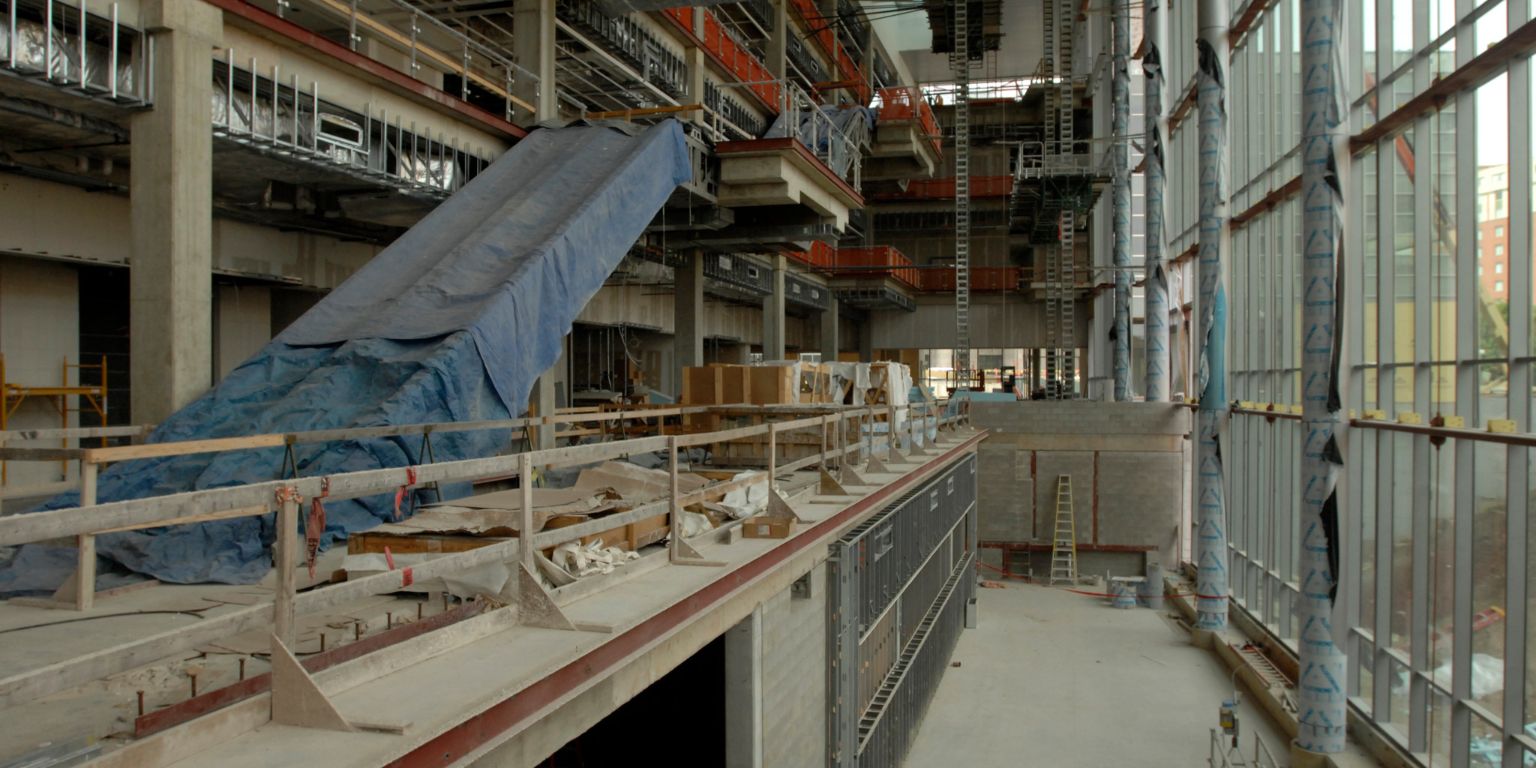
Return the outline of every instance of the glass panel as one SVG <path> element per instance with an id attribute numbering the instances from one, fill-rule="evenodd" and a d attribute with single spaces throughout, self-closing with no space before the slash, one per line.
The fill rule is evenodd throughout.
<path id="1" fill-rule="evenodd" d="M 1451 440 L 1439 448 L 1430 448 L 1430 485 L 1429 516 L 1430 521 L 1429 564 L 1430 657 L 1429 668 L 1448 690 L 1451 684 L 1449 675 L 1454 643 L 1453 618 L 1455 546 L 1454 523 L 1456 514 L 1455 497 L 1455 441 Z"/>
<path id="2" fill-rule="evenodd" d="M 1505 596 L 1506 581 L 1507 467 L 1508 449 L 1504 445 L 1478 441 L 1474 450 L 1473 563 L 1473 634 L 1473 697 L 1493 712 L 1502 712 Z"/>
<path id="3" fill-rule="evenodd" d="M 1371 715 L 1373 711 L 1374 699 L 1373 693 L 1374 645 L 1360 637 L 1357 644 L 1358 651 L 1360 676 L 1359 684 L 1358 703 L 1367 715 Z"/>
<path id="4" fill-rule="evenodd" d="M 1359 597 L 1360 610 L 1353 624 L 1374 633 L 1374 624 L 1377 570 L 1376 566 L 1377 442 L 1371 431 L 1362 430 L 1356 432 L 1353 438 L 1361 448 L 1359 466 L 1353 469 L 1354 476 L 1361 485 L 1361 506 L 1359 511 L 1361 552 Z M 1366 711 L 1370 713 L 1373 696 L 1372 692 L 1373 648 L 1370 643 L 1362 639 L 1358 646 L 1359 674 L 1357 696 L 1363 700 Z"/>
<path id="5" fill-rule="evenodd" d="M 1394 657 L 1389 657 L 1388 667 L 1391 677 L 1391 684 L 1389 688 L 1389 711 L 1387 720 L 1396 724 L 1402 735 L 1407 737 L 1410 690 L 1408 668 Z"/>
<path id="6" fill-rule="evenodd" d="M 1427 721 L 1429 764 L 1435 766 L 1449 765 L 1451 734 L 1451 698 L 1436 687 L 1430 686 L 1430 707 Z M 1446 674 L 1444 683 L 1449 688 L 1449 675 Z"/>
<path id="7" fill-rule="evenodd" d="M 1404 137 L 1400 136 L 1394 140 L 1394 161 L 1390 163 L 1393 174 L 1394 220 L 1393 224 L 1395 341 L 1392 360 L 1397 361 L 1414 361 L 1415 319 L 1415 277 L 1416 269 L 1414 249 L 1415 234 L 1414 197 L 1413 178 L 1407 171 L 1405 162 L 1410 162 L 1413 155 Z M 1394 407 L 1395 411 L 1412 411 L 1414 399 L 1413 379 L 1409 368 L 1398 368 Z"/>
<path id="8" fill-rule="evenodd" d="M 1455 20 L 1455 0 L 1429 0 L 1430 17 L 1429 15 L 1430 26 L 1429 37 L 1432 39 L 1437 37 L 1451 27 Z"/>
<path id="9" fill-rule="evenodd" d="M 1362 10 L 1360 22 L 1356 25 L 1360 36 L 1359 45 L 1362 52 L 1362 62 L 1360 78 L 1357 82 L 1357 88 L 1352 90 L 1350 94 L 1351 101 L 1375 86 L 1376 60 L 1376 0 L 1361 0 L 1361 2 L 1349 5 L 1350 9 L 1358 8 Z M 1366 108 L 1364 126 L 1368 127 L 1375 122 L 1373 111 Z"/>
<path id="10" fill-rule="evenodd" d="M 1476 179 L 1478 306 L 1477 312 L 1479 359 L 1507 358 L 1509 350 L 1509 302 L 1513 288 L 1509 282 L 1511 261 L 1509 251 L 1510 225 L 1509 196 L 1510 192 L 1508 90 L 1508 75 L 1500 75 L 1476 91 L 1477 140 L 1475 146 L 1477 161 Z M 1480 382 L 1481 387 L 1498 386 L 1492 382 Z"/>
<path id="11" fill-rule="evenodd" d="M 1532 596 L 1536 596 L 1536 559 L 1531 558 L 1530 554 L 1536 551 L 1536 525 L 1529 525 L 1527 529 L 1526 549 L 1527 555 L 1527 571 L 1525 576 L 1527 583 L 1527 606 L 1526 610 L 1527 640 L 1525 651 L 1525 662 L 1527 671 L 1525 693 L 1527 721 L 1536 720 L 1536 680 L 1530 672 L 1536 669 L 1536 642 L 1531 642 L 1536 636 L 1536 610 L 1531 610 L 1530 603 Z M 1521 461 L 1519 453 L 1523 453 L 1528 472 L 1527 479 L 1536 480 L 1536 450 L 1522 449 L 1516 454 L 1515 462 Z M 1529 510 L 1536 509 L 1536 488 L 1531 488 L 1527 490 Z"/>
<path id="12" fill-rule="evenodd" d="M 1412 473 L 1412 437 L 1404 433 L 1392 433 L 1393 475 L 1392 501 L 1393 505 L 1393 534 L 1392 599 L 1390 647 L 1408 654 L 1409 646 L 1409 629 L 1412 589 Z"/>
<path id="13" fill-rule="evenodd" d="M 1470 765 L 1476 768 L 1502 768 L 1502 731 L 1480 718 L 1472 716 L 1471 734 Z"/>
<path id="14" fill-rule="evenodd" d="M 1508 21 L 1506 9 L 1502 1 L 1497 3 L 1480 17 L 1475 24 L 1474 31 L 1475 48 L 1474 55 L 1482 52 L 1505 37 L 1507 33 Z"/>

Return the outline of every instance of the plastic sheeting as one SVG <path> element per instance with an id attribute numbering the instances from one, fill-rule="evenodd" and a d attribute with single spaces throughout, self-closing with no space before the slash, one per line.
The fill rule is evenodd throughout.
<path id="1" fill-rule="evenodd" d="M 817 110 L 806 108 L 787 110 L 779 115 L 766 133 L 763 138 L 781 138 L 793 135 L 819 157 L 824 158 L 829 168 L 839 176 L 846 176 L 860 147 L 868 145 L 874 124 L 875 112 L 869 108 L 826 105 Z M 834 141 L 828 124 L 849 141 Z"/>
<path id="2" fill-rule="evenodd" d="M 676 186 L 691 175 L 682 132 L 674 120 L 643 130 L 584 125 L 536 131 L 380 254 L 207 394 L 167 419 L 148 439 L 159 442 L 321 429 L 507 418 L 524 410 L 535 377 L 555 363 L 577 312 L 590 300 Z M 271 515 L 98 536 L 98 555 L 131 571 L 175 583 L 253 583 L 266 574 L 273 535 Z M 99 478 L 98 498 L 104 502 L 267 481 L 284 476 L 287 461 L 282 448 L 126 462 L 111 467 Z M 375 439 L 296 447 L 293 459 L 298 475 L 310 476 L 420 463 L 422 438 Z M 395 516 L 394 494 L 327 503 L 326 544 Z M 490 456 L 507 447 L 510 435 L 502 430 L 434 435 L 433 458 L 438 461 Z M 68 574 L 68 567 L 46 571 L 0 570 L 0 595 L 53 590 Z M 47 508 L 73 507 L 79 498 L 73 492 L 52 500 Z M 61 560 L 24 552 L 12 562 L 45 563 Z M 460 495 L 468 489 L 443 488 L 443 497 Z"/>

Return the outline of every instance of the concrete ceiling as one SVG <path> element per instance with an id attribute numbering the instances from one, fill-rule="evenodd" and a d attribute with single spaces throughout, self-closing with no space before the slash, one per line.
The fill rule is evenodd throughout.
<path id="1" fill-rule="evenodd" d="M 930 53 L 932 40 L 926 17 L 921 10 L 893 15 L 870 7 L 865 10 L 873 17 L 873 23 L 885 47 L 892 55 L 900 58 L 907 72 L 918 83 L 947 82 L 952 79 L 947 56 Z M 1001 49 L 994 54 L 996 61 L 995 70 L 999 78 L 1024 77 L 1037 71 L 1043 48 L 1041 24 L 1042 0 L 1003 0 L 1002 20 L 1004 35 Z M 972 78 L 986 76 L 978 72 Z M 888 1 L 880 7 L 890 8 Z M 993 69 L 990 65 L 985 69 L 989 73 Z"/>

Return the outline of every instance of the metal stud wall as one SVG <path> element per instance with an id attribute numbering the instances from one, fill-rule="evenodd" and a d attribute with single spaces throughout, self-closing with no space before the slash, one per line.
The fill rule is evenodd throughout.
<path id="1" fill-rule="evenodd" d="M 900 766 L 923 714 L 938 685 L 966 619 L 967 605 L 975 600 L 974 554 L 977 528 L 975 454 L 968 454 L 931 480 L 850 531 L 832 546 L 829 571 L 830 726 L 832 752 L 828 764 L 841 767 Z"/>

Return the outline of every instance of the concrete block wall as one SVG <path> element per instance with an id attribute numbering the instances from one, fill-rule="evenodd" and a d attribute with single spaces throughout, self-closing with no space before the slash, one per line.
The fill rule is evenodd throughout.
<path id="1" fill-rule="evenodd" d="M 763 768 L 795 768 L 824 765 L 827 753 L 827 663 L 827 565 L 819 562 L 809 573 L 809 596 L 802 597 L 787 589 L 763 604 L 763 648 L 762 671 L 763 699 Z"/>
<path id="2" fill-rule="evenodd" d="M 1145 557 L 1137 552 L 1115 551 L 1127 547 L 1150 547 L 1165 564 L 1177 563 L 1182 554 L 1180 529 L 1189 476 L 1187 438 L 1191 423 L 1189 410 L 1172 403 L 1030 402 L 972 403 L 973 423 L 992 432 L 979 451 L 979 537 L 982 541 L 1050 543 L 1054 527 L 1058 476 L 1071 476 L 1080 572 L 1138 572 Z M 1037 574 L 1048 568 L 1048 555 L 1037 554 L 1033 560 Z M 1001 565 L 1001 557 L 983 549 L 983 560 Z"/>

